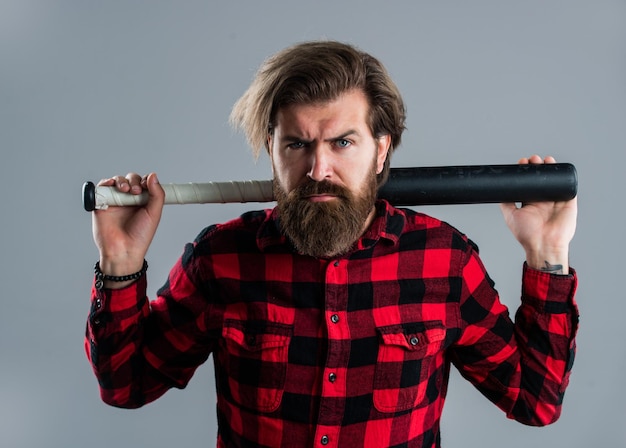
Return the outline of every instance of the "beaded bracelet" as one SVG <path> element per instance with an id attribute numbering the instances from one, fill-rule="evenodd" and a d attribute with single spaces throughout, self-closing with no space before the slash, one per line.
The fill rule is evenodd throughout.
<path id="1" fill-rule="evenodd" d="M 101 290 L 104 286 L 104 281 L 106 280 L 114 282 L 123 282 L 127 281 L 136 280 L 146 273 L 148 266 L 148 262 L 144 259 L 143 265 L 140 271 L 136 272 L 132 274 L 120 276 L 114 276 L 108 275 L 103 273 L 100 268 L 99 261 L 95 263 L 94 270 L 96 278 L 95 285 L 96 289 Z"/>

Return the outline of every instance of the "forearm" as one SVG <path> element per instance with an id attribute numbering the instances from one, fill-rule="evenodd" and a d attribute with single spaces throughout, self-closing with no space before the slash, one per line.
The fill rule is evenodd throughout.
<path id="1" fill-rule="evenodd" d="M 575 338 L 578 330 L 578 309 L 574 298 L 577 282 L 575 271 L 571 270 L 571 276 L 549 275 L 549 281 L 545 281 L 546 273 L 525 269 L 525 279 L 522 291 L 522 304 L 516 313 L 515 326 L 515 339 L 517 355 L 519 359 L 521 376 L 519 394 L 516 404 L 509 413 L 509 417 L 528 424 L 539 425 L 549 424 L 557 420 L 560 415 L 564 395 L 567 388 L 576 350 Z"/>
<path id="2" fill-rule="evenodd" d="M 149 303 L 146 294 L 147 283 L 145 275 L 124 289 L 92 288 L 92 306 L 87 325 L 86 350 L 95 374 L 98 378 L 103 401 L 114 406 L 131 408 L 140 406 L 156 399 L 172 387 L 181 388 L 187 384 L 196 368 L 206 360 L 212 349 L 212 343 L 205 328 L 199 328 L 197 324 L 205 321 L 203 314 L 207 311 L 206 302 L 201 293 L 189 279 L 189 273 L 183 270 L 180 259 L 170 274 L 171 283 L 161 289 L 155 301 Z M 172 284 L 178 286 L 173 291 L 168 287 Z"/>
<path id="3" fill-rule="evenodd" d="M 552 423 L 559 417 L 563 398 L 573 360 L 578 319 L 578 312 L 574 299 L 576 276 L 573 270 L 566 276 L 549 274 L 525 266 L 522 293 L 522 303 L 516 314 L 515 323 L 510 320 L 508 312 L 490 286 L 482 282 L 462 304 L 461 311 L 462 320 L 467 324 L 459 341 L 460 350 L 456 351 L 455 364 L 475 385 L 479 390 L 505 412 L 509 417 L 529 425 L 544 425 Z M 471 311 L 478 309 L 491 310 L 485 316 Z"/>
<path id="4" fill-rule="evenodd" d="M 92 293 L 92 305 L 87 323 L 85 345 L 87 356 L 98 379 L 102 401 L 115 407 L 136 408 L 155 399 L 169 388 L 158 384 L 149 373 L 150 367 L 143 355 L 144 334 L 146 330 L 146 320 L 149 313 L 149 305 L 145 293 L 145 277 L 131 287 L 119 290 L 98 289 L 94 286 Z"/>

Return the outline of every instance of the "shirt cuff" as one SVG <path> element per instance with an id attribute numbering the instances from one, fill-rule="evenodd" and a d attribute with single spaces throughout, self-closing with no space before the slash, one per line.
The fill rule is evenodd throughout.
<path id="1" fill-rule="evenodd" d="M 531 268 L 524 262 L 523 275 L 522 298 L 524 302 L 533 306 L 540 312 L 551 313 L 566 313 L 576 308 L 575 298 L 575 294 L 577 287 L 577 275 L 575 269 L 569 267 L 569 275 L 560 275 L 546 272 Z"/>
<path id="2" fill-rule="evenodd" d="M 146 290 L 147 292 L 147 282 L 145 274 L 138 279 L 138 280 L 123 288 L 119 289 L 106 289 L 98 290 L 95 286 L 95 279 L 92 288 L 92 314 L 109 313 L 113 316 L 118 316 L 126 318 L 139 313 L 142 307 L 137 304 L 142 301 L 147 301 Z"/>

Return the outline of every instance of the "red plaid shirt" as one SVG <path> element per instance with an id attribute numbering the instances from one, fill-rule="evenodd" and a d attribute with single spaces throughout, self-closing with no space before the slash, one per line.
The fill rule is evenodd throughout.
<path id="1" fill-rule="evenodd" d="M 218 418 L 218 447 L 440 447 L 439 423 L 446 394 L 451 363 L 506 415 L 529 425 L 544 425 L 557 420 L 574 357 L 578 314 L 574 298 L 576 275 L 558 276 L 524 268 L 522 302 L 513 325 L 477 255 L 477 249 L 466 237 L 445 223 L 413 211 L 397 209 L 379 200 L 376 219 L 351 253 L 336 259 L 317 259 L 295 253 L 278 229 L 277 214 L 272 210 L 251 212 L 231 222 L 206 228 L 186 249 L 153 303 L 147 302 L 145 277 L 124 290 L 92 290 L 92 305 L 87 328 L 86 349 L 98 379 L 103 400 L 113 406 L 138 407 L 158 398 L 171 387 L 184 388 L 197 368 L 213 353 L 216 378 Z"/>

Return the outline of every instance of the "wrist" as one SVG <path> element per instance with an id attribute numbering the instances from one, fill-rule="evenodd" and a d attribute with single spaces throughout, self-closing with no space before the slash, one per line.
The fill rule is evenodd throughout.
<path id="1" fill-rule="evenodd" d="M 526 263 L 530 268 L 554 274 L 567 275 L 569 272 L 569 260 L 567 251 L 526 251 Z"/>
<path id="2" fill-rule="evenodd" d="M 116 264 L 115 274 L 111 274 L 112 271 L 102 270 L 100 261 L 96 262 L 94 267 L 95 279 L 95 287 L 100 290 L 105 288 L 110 289 L 119 289 L 127 287 L 145 274 L 149 265 L 144 259 L 141 266 L 138 270 L 128 271 L 122 271 L 127 273 L 121 274 L 118 273 L 120 266 Z"/>
<path id="3" fill-rule="evenodd" d="M 99 260 L 99 266 L 102 272 L 108 275 L 115 276 L 121 276 L 136 272 L 142 269 L 145 259 L 143 256 L 135 256 L 113 257 L 101 254 Z"/>

